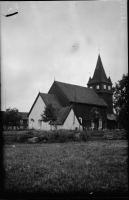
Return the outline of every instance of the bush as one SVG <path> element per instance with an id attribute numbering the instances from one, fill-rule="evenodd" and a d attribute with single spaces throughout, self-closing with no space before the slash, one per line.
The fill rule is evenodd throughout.
<path id="1" fill-rule="evenodd" d="M 114 139 L 127 139 L 128 137 L 128 135 L 126 131 L 122 130 L 114 129 L 116 130 L 108 130 L 105 132 L 105 136 L 103 137 L 108 138 L 112 137 Z"/>
<path id="2" fill-rule="evenodd" d="M 17 142 L 22 142 L 20 143 L 25 142 L 28 141 L 26 140 L 32 137 L 28 134 L 24 134 L 17 137 Z"/>
<path id="3" fill-rule="evenodd" d="M 59 129 L 61 130 L 47 131 L 40 131 L 39 141 L 42 142 L 44 142 L 44 140 L 49 143 L 64 142 L 77 141 L 81 141 L 81 140 L 85 141 L 87 140 L 87 136 L 86 132 L 79 131 L 75 131 L 71 130 Z M 77 139 L 76 134 L 77 134 L 80 133 L 79 137 Z M 38 136 L 36 135 L 38 134 L 34 135 L 34 136 Z"/>
<path id="4" fill-rule="evenodd" d="M 17 142 L 17 137 L 15 136 L 9 136 L 11 135 L 7 136 L 8 135 L 4 136 L 3 137 L 3 142 L 7 144 L 11 144 Z"/>
<path id="5" fill-rule="evenodd" d="M 69 130 L 61 129 L 60 130 L 48 131 L 44 131 L 30 130 L 22 132 L 9 135 L 6 133 L 7 134 L 3 134 L 4 138 L 4 141 L 7 142 L 7 141 L 12 143 L 15 142 L 23 143 L 27 142 L 28 139 L 34 137 L 38 137 L 38 142 L 43 143 L 41 142 L 53 143 L 59 143 L 75 141 L 86 141 L 88 139 L 88 135 L 86 131 L 73 130 Z"/>
<path id="6" fill-rule="evenodd" d="M 87 141 L 88 140 L 88 136 L 87 132 L 82 132 L 82 139 L 83 141 Z"/>
<path id="7" fill-rule="evenodd" d="M 65 142 L 74 140 L 74 135 L 72 131 L 64 130 L 53 130 L 55 131 L 51 131 L 45 136 L 47 136 L 48 142 Z"/>
<path id="8" fill-rule="evenodd" d="M 100 137 L 104 136 L 105 131 L 101 130 L 88 130 L 87 133 L 89 136 L 90 137 L 94 136 L 92 137 L 96 136 L 94 137 L 98 136 L 96 137 Z"/>

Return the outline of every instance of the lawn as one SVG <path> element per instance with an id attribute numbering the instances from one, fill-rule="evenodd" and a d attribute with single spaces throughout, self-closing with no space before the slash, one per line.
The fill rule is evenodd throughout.
<path id="1" fill-rule="evenodd" d="M 104 196 L 110 196 L 114 195 L 123 196 L 128 194 L 128 154 L 127 150 L 128 148 L 128 144 L 127 140 L 105 140 L 100 141 L 72 142 L 65 143 L 39 144 L 20 144 L 16 143 L 15 146 L 5 144 L 3 148 L 4 161 L 3 162 L 5 173 L 4 185 L 6 193 L 10 195 L 12 194 L 16 195 L 16 193 L 20 197 L 24 194 L 25 196 L 30 195 L 36 196 L 41 194 L 46 196 L 51 195 L 54 197 L 54 195 L 59 195 L 65 196 L 69 195 L 76 196 L 95 196 L 98 194 Z"/>

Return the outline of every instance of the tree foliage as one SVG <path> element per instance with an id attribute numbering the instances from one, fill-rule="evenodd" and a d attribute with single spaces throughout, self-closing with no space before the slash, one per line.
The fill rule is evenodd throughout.
<path id="1" fill-rule="evenodd" d="M 5 125 L 8 129 L 9 126 L 16 126 L 16 127 L 20 125 L 20 121 L 22 118 L 23 117 L 19 114 L 18 109 L 14 108 L 13 109 L 9 108 L 7 109 L 6 110 L 3 114 L 2 119 L 2 123 L 4 127 Z"/>
<path id="2" fill-rule="evenodd" d="M 100 112 L 99 112 L 98 108 L 94 107 L 93 107 L 90 112 L 90 117 L 94 122 L 98 121 L 101 116 Z"/>
<path id="3" fill-rule="evenodd" d="M 45 108 L 45 110 L 44 110 L 42 115 L 40 116 L 42 116 L 42 120 L 45 122 L 49 122 L 49 124 L 52 124 L 50 123 L 56 121 L 57 117 L 56 115 L 56 111 L 54 107 L 53 108 L 52 104 L 48 104 Z"/>
<path id="4" fill-rule="evenodd" d="M 122 127 L 126 129 L 127 131 L 128 127 L 128 97 L 129 93 L 128 80 L 128 72 L 127 75 L 123 74 L 123 76 L 121 80 L 117 80 L 119 81 L 116 83 L 115 82 L 115 87 L 113 87 L 114 101 L 114 108 L 116 112 L 118 121 L 121 123 Z"/>

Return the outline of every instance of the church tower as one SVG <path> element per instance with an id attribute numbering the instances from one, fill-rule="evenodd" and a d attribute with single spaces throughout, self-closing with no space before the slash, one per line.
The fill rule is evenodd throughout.
<path id="1" fill-rule="evenodd" d="M 90 77 L 88 83 L 87 82 L 88 87 L 93 89 L 97 92 L 100 97 L 104 99 L 104 100 L 107 104 L 108 105 L 107 112 L 108 113 L 113 114 L 113 98 L 112 83 L 110 77 L 108 79 L 107 77 L 104 69 L 103 66 L 100 55 L 98 55 L 98 58 L 96 66 L 94 73 L 93 78 Z"/>

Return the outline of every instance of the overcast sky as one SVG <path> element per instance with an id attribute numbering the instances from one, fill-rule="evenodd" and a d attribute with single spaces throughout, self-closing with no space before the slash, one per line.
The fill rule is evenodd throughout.
<path id="1" fill-rule="evenodd" d="M 120 0 L 108 1 L 47 1 L 40 2 L 36 1 L 32 2 L 27 1 L 21 2 L 12 2 L 14 1 L 1 2 L 1 14 L 6 15 L 14 12 L 18 12 L 17 15 L 10 17 L 5 17 L 1 15 L 1 74 L 2 102 L 1 109 L 4 110 L 9 107 L 13 108 L 17 108 L 22 112 L 29 112 L 30 109 L 39 91 L 44 93 L 48 92 L 54 80 L 87 87 L 87 83 L 90 75 L 92 77 L 95 69 L 100 45 L 100 54 L 107 77 L 109 77 L 109 72 L 113 85 L 122 78 L 122 75 L 128 72 L 127 64 L 127 2 L 124 0 Z"/>

